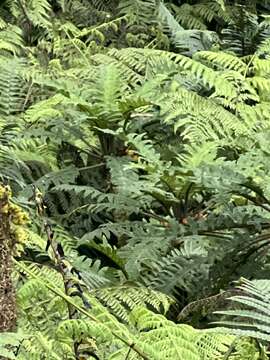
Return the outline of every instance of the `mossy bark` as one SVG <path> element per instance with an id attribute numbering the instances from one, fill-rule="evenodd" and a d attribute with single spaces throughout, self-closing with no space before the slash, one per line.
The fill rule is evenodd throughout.
<path id="1" fill-rule="evenodd" d="M 11 275 L 12 275 L 12 258 L 11 254 L 12 250 L 12 243 L 10 227 L 10 223 L 8 207 L 8 192 L 2 189 L 1 188 L 0 205 L 0 332 L 12 331 L 15 330 L 16 322 L 16 310 L 15 291 L 13 287 Z"/>

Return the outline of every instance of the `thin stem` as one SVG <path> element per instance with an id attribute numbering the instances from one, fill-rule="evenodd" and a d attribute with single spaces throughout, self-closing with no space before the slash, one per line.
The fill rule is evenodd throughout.
<path id="1" fill-rule="evenodd" d="M 125 360 L 128 360 L 129 356 L 131 352 L 132 348 L 130 347 L 125 358 Z"/>
<path id="2" fill-rule="evenodd" d="M 27 10 L 24 5 L 22 1 L 20 0 L 18 0 L 18 3 L 21 8 L 21 9 L 23 13 L 23 14 L 27 20 L 30 26 L 32 25 L 32 22 L 28 15 Z"/>
<path id="3" fill-rule="evenodd" d="M 189 195 L 193 185 L 193 183 L 191 182 L 188 187 L 185 195 L 184 204 L 184 212 L 186 218 L 188 211 L 188 209 Z"/>
<path id="4" fill-rule="evenodd" d="M 222 226 L 213 230 L 200 230 L 195 234 L 202 236 L 206 236 L 217 237 L 221 238 L 230 239 L 229 234 L 226 236 L 219 232 L 220 231 L 224 230 L 241 229 L 250 229 L 254 228 L 254 225 L 246 224 L 234 224 L 226 227 Z M 187 231 L 187 232 L 183 234 L 183 238 L 194 234 L 192 231 Z M 270 224 L 266 223 L 265 224 L 261 224 L 262 228 L 266 229 L 270 228 Z M 183 242 L 182 238 L 181 240 L 175 241 L 174 246 L 179 246 Z"/>
<path id="5" fill-rule="evenodd" d="M 40 192 L 39 194 L 35 186 L 33 190 L 34 191 L 33 195 L 36 205 L 38 214 L 43 223 L 47 239 L 47 246 L 46 251 L 51 246 L 53 252 L 54 260 L 61 275 L 63 281 L 64 287 L 65 295 L 68 296 L 69 286 L 68 287 L 69 280 L 66 276 L 66 274 L 63 262 L 61 253 L 58 252 L 58 246 L 54 242 L 54 233 L 50 225 L 47 221 L 45 217 L 45 209 L 43 196 Z M 70 320 L 73 319 L 73 309 L 69 302 L 67 303 L 68 317 Z M 78 347 L 78 343 L 74 340 L 73 344 L 75 359 L 79 359 Z"/>
<path id="6" fill-rule="evenodd" d="M 242 186 L 254 192 L 262 199 L 268 204 L 270 205 L 270 201 L 264 196 L 262 191 L 254 186 L 245 184 L 239 184 Z"/>
<path id="7" fill-rule="evenodd" d="M 116 23 L 122 20 L 127 19 L 127 15 L 124 15 L 120 17 L 112 20 L 108 22 L 105 22 L 97 26 L 90 29 L 90 32 L 98 30 L 103 28 L 104 27 L 108 27 L 108 25 L 115 23 Z"/>
<path id="8" fill-rule="evenodd" d="M 235 346 L 237 342 L 239 339 L 239 337 L 237 337 L 232 343 L 229 348 L 225 354 L 223 358 L 223 360 L 228 360 L 235 349 Z"/>
<path id="9" fill-rule="evenodd" d="M 265 233 L 267 234 L 263 234 L 257 237 L 244 247 L 243 246 L 242 250 L 246 250 L 248 249 L 257 243 L 261 241 L 268 240 L 270 239 L 270 233 Z"/>
<path id="10" fill-rule="evenodd" d="M 148 217 L 155 219 L 162 223 L 168 223 L 168 220 L 156 214 L 146 212 L 142 212 L 141 214 Z"/>
<path id="11" fill-rule="evenodd" d="M 84 59 L 86 63 L 90 66 L 91 65 L 89 60 L 84 53 L 79 47 L 74 40 L 68 33 L 64 28 L 64 31 L 66 35 L 71 42 L 74 47 Z"/>
<path id="12" fill-rule="evenodd" d="M 21 111 L 23 112 L 24 111 L 27 104 L 31 95 L 33 84 L 34 83 L 30 82 L 29 88 L 28 88 L 26 96 L 23 104 L 22 107 Z"/>
<path id="13" fill-rule="evenodd" d="M 253 55 L 246 66 L 244 76 L 245 79 L 247 76 L 248 71 L 250 67 L 250 66 L 257 55 L 255 52 Z"/>
<path id="14" fill-rule="evenodd" d="M 105 163 L 101 163 L 99 164 L 94 165 L 78 168 L 76 169 L 80 171 L 81 171 L 93 169 L 99 167 L 105 166 L 107 164 Z"/>

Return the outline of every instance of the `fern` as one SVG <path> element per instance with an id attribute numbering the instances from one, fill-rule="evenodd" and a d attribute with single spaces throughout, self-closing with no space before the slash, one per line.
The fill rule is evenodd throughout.
<path id="1" fill-rule="evenodd" d="M 12 188 L 12 205 L 22 207 L 30 213 L 31 221 L 26 228 L 16 225 L 17 252 L 14 256 L 14 284 L 17 290 L 18 308 L 18 334 L 1 337 L 0 356 L 25 360 L 74 358 L 125 359 L 251 359 L 266 355 L 263 347 L 267 338 L 267 289 L 261 289 L 261 283 L 243 282 L 240 297 L 233 298 L 244 310 L 231 310 L 225 314 L 224 326 L 234 328 L 237 336 L 224 334 L 224 329 L 210 331 L 196 330 L 188 324 L 176 324 L 176 311 L 188 308 L 192 325 L 203 329 L 214 319 L 204 300 L 212 298 L 240 276 L 251 278 L 268 277 L 270 192 L 269 159 L 269 6 L 266 1 L 183 1 L 178 6 L 176 1 L 82 0 L 16 0 L 1 2 L 0 40 L 0 180 Z"/>
<path id="2" fill-rule="evenodd" d="M 75 306 L 75 308 L 92 320 L 90 324 L 88 319 L 78 320 L 63 320 L 57 330 L 57 339 L 60 343 L 67 351 L 70 346 L 70 340 L 71 332 L 76 340 L 81 340 L 88 337 L 94 337 L 98 344 L 103 344 L 107 346 L 114 344 L 119 348 L 116 353 L 112 354 L 113 358 L 127 352 L 136 358 L 136 354 L 146 359 L 150 358 L 157 359 L 161 359 L 160 355 L 169 357 L 175 354 L 182 354 L 188 356 L 192 356 L 199 359 L 201 353 L 211 358 L 215 354 L 224 352 L 231 339 L 223 337 L 224 346 L 219 340 L 217 343 L 211 342 L 211 346 L 208 347 L 206 340 L 209 335 L 204 335 L 185 325 L 176 325 L 166 319 L 160 315 L 156 315 L 140 307 L 134 309 L 131 314 L 131 320 L 136 326 L 137 330 L 135 334 L 131 334 L 125 326 L 121 324 L 100 305 L 92 297 L 92 311 L 89 313 L 62 294 L 60 290 L 57 290 L 47 279 L 44 285 L 59 296 Z M 30 275 L 41 285 L 42 281 L 37 273 L 21 265 L 19 266 Z M 170 334 L 170 340 L 164 349 L 163 341 L 153 342 L 153 339 L 158 339 L 165 334 Z M 53 353 L 53 345 L 51 342 L 50 349 L 47 345 L 47 350 L 51 356 L 58 357 L 57 352 Z M 143 330 L 148 328 L 147 333 Z"/>
<path id="3" fill-rule="evenodd" d="M 218 69 L 225 70 L 223 69 L 233 70 L 238 72 L 244 74 L 246 70 L 246 65 L 242 60 L 237 57 L 230 54 L 229 53 L 217 52 L 216 53 L 212 52 L 201 51 L 194 57 L 196 58 L 204 60 L 205 59 L 208 63 L 209 64 L 218 68 Z"/>
<path id="4" fill-rule="evenodd" d="M 22 108 L 25 96 L 24 88 L 25 84 L 21 77 L 19 72 L 25 61 L 20 61 L 15 59 L 8 62 L 8 64 L 3 58 L 0 64 L 0 73 L 1 79 L 0 88 L 1 106 L 0 110 L 2 115 L 13 115 L 20 112 Z M 14 72 L 14 66 L 16 70 Z"/>
<path id="5" fill-rule="evenodd" d="M 230 298 L 230 300 L 237 304 L 241 305 L 242 309 L 236 310 L 227 310 L 216 312 L 227 316 L 225 317 L 235 317 L 231 320 L 225 320 L 220 322 L 220 324 L 226 326 L 231 332 L 241 336 L 249 336 L 265 341 L 269 341 L 269 313 L 267 304 L 269 301 L 269 280 L 259 280 L 249 281 L 243 278 L 237 288 L 240 293 Z"/>
<path id="6" fill-rule="evenodd" d="M 148 274 L 144 275 L 144 279 L 142 279 L 147 285 L 164 293 L 170 295 L 175 295 L 178 290 L 188 288 L 192 285 L 190 280 L 193 276 L 194 272 L 196 272 L 198 277 L 198 268 L 201 268 L 201 272 L 204 273 L 205 262 L 204 257 L 205 253 L 201 249 L 197 249 L 197 253 L 195 249 L 193 249 L 193 254 L 192 251 L 186 256 L 180 251 L 175 250 L 169 255 L 161 261 L 157 261 L 154 264 L 150 262 L 147 266 L 148 270 Z"/>
<path id="7" fill-rule="evenodd" d="M 123 322 L 128 323 L 129 321 L 129 314 L 137 305 L 143 306 L 147 306 L 154 310 L 158 312 L 162 312 L 166 313 L 172 303 L 171 299 L 162 293 L 157 292 L 143 287 L 124 286 L 120 287 L 118 286 L 114 288 L 110 288 L 98 289 L 92 293 L 100 302 L 106 306 L 108 310 Z"/>
<path id="8" fill-rule="evenodd" d="M 200 359 L 201 357 L 210 358 L 222 353 L 226 351 L 227 347 L 231 340 L 228 338 L 223 338 L 223 345 L 221 339 L 215 343 L 213 337 L 211 340 L 211 345 L 207 347 L 207 336 L 194 331 L 192 328 L 186 325 L 175 325 L 169 321 L 164 319 L 161 315 L 153 315 L 148 311 L 142 308 L 136 308 L 131 314 L 131 319 L 139 331 L 138 342 L 141 346 L 152 359 L 172 358 L 181 357 L 188 359 Z M 165 334 L 169 337 L 165 347 L 162 339 Z M 120 350 L 117 354 L 120 360 L 126 352 Z M 134 354 L 130 354 L 134 359 L 139 358 Z M 192 337 L 194 340 L 190 341 Z M 145 329 L 149 329 L 146 332 Z"/>
<path id="9" fill-rule="evenodd" d="M 137 0 L 133 1 L 127 0 L 121 0 L 118 5 L 120 14 L 124 14 L 128 16 L 131 24 L 142 25 L 147 25 L 152 23 L 155 21 L 155 17 L 153 20 L 153 15 L 155 15 L 156 9 L 156 1 L 154 0 L 149 0 L 145 1 Z"/>
<path id="10" fill-rule="evenodd" d="M 3 53 L 3 51 L 8 53 L 10 53 L 14 55 L 19 54 L 21 53 L 23 48 L 24 48 L 24 43 L 22 35 L 23 35 L 21 29 L 18 27 L 14 25 L 8 24 L 8 25 L 3 22 L 3 23 L 0 30 L 0 48 Z"/>
<path id="11" fill-rule="evenodd" d="M 47 0 L 32 0 L 28 2 L 24 1 L 20 2 L 21 1 L 16 1 L 12 4 L 11 8 L 12 14 L 16 17 L 24 16 L 26 17 L 25 21 L 30 21 L 33 25 L 38 26 L 45 28 L 51 27 L 51 23 L 49 19 L 50 14 L 51 10 L 51 6 Z"/>

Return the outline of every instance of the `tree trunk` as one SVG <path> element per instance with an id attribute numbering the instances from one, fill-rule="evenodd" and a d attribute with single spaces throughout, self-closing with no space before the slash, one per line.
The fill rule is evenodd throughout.
<path id="1" fill-rule="evenodd" d="M 0 332 L 12 331 L 15 330 L 16 322 L 16 310 L 15 291 L 12 284 L 11 273 L 12 275 L 12 260 L 11 251 L 12 243 L 10 227 L 9 204 L 8 195 L 8 191 L 7 187 L 0 186 Z"/>

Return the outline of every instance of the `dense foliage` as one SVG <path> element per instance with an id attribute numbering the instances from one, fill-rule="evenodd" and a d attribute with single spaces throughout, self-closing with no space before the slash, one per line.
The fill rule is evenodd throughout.
<path id="1" fill-rule="evenodd" d="M 4 359 L 36 360 L 103 359 L 129 360 L 134 359 L 209 359 L 266 359 L 270 337 L 270 147 L 270 1 L 192 0 L 188 1 L 134 0 L 7 0 L 0 3 L 0 223 L 0 311 L 7 301 L 14 305 L 13 289 L 10 300 L 5 299 L 2 282 L 11 289 L 11 268 L 17 303 L 16 332 L 14 326 L 15 313 L 7 316 L 14 325 L 0 326 L 0 355 Z"/>

